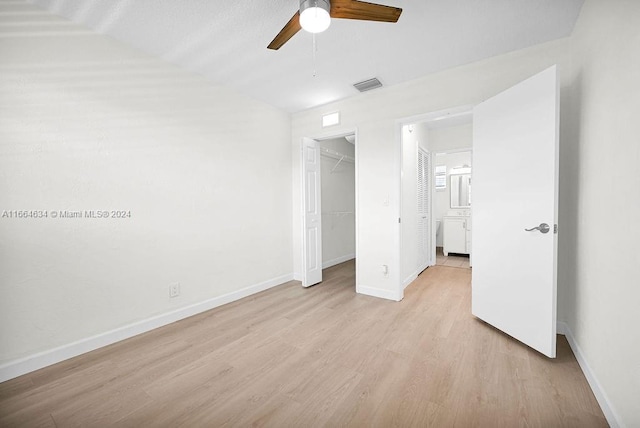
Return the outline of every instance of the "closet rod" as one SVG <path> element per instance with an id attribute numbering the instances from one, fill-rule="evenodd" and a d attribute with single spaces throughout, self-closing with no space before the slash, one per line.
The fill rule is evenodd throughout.
<path id="1" fill-rule="evenodd" d="M 324 212 L 321 214 L 326 215 L 348 215 L 355 214 L 355 212 L 351 211 L 335 211 L 331 212 Z"/>
<path id="2" fill-rule="evenodd" d="M 336 151 L 331 149 L 323 148 L 325 147 L 320 147 L 321 156 L 322 155 L 327 156 L 335 159 L 347 162 L 354 163 L 355 163 L 355 158 Z"/>

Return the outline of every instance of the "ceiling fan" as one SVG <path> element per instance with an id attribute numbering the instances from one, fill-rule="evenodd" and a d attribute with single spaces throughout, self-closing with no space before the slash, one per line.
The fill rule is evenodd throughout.
<path id="1" fill-rule="evenodd" d="M 402 12 L 401 8 L 393 7 L 356 0 L 300 0 L 300 8 L 278 34 L 268 46 L 268 49 L 277 50 L 281 47 L 302 28 L 309 32 L 316 33 L 326 30 L 330 24 L 330 18 L 350 19 L 396 23 Z"/>

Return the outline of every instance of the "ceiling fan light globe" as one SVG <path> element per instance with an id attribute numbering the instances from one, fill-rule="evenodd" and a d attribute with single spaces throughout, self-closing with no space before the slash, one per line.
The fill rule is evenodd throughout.
<path id="1" fill-rule="evenodd" d="M 309 7 L 300 12 L 300 26 L 306 31 L 312 33 L 319 33 L 325 31 L 330 26 L 331 20 L 329 12 L 321 7 Z"/>

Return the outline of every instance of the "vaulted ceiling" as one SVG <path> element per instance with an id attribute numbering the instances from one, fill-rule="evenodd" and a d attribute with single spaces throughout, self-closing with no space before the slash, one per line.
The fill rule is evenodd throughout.
<path id="1" fill-rule="evenodd" d="M 379 78 L 386 87 L 434 72 L 557 39 L 570 35 L 584 0 L 384 0 L 376 2 L 404 8 L 397 24 L 334 19 L 329 29 L 316 37 L 317 49 L 314 56 L 312 36 L 302 30 L 278 51 L 267 50 L 266 46 L 299 8 L 298 0 L 32 0 L 39 6 L 129 44 L 145 52 L 206 76 L 213 82 L 234 88 L 240 92 L 290 112 L 299 111 L 357 94 L 354 83 L 374 77 Z"/>

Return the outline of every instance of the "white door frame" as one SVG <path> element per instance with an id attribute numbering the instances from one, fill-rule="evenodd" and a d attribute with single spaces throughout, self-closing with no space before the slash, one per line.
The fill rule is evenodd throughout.
<path id="1" fill-rule="evenodd" d="M 355 279 L 356 281 L 356 292 L 358 292 L 359 285 L 358 281 L 359 275 L 359 270 L 357 260 L 359 252 L 359 226 L 358 215 L 359 211 L 358 162 L 358 130 L 356 126 L 353 128 L 344 128 L 327 130 L 312 136 L 306 136 L 301 138 L 299 143 L 300 151 L 299 159 L 300 165 L 300 213 L 301 223 L 300 228 L 302 235 L 300 250 L 301 258 L 301 268 L 304 269 L 305 247 L 304 243 L 305 225 L 304 219 L 305 211 L 304 205 L 306 193 L 304 171 L 304 139 L 310 139 L 318 141 L 354 135 L 355 137 L 354 145 L 355 151 L 354 157 L 355 179 L 355 243 L 356 265 Z M 301 272 L 303 279 L 305 272 Z"/>
<path id="2" fill-rule="evenodd" d="M 405 125 L 428 122 L 455 115 L 467 113 L 473 110 L 474 105 L 464 105 L 411 116 L 395 120 L 395 151 L 396 155 L 395 164 L 395 174 L 397 181 L 396 216 L 397 219 L 394 236 L 394 244 L 395 250 L 394 259 L 394 263 L 397 268 L 398 274 L 394 276 L 396 285 L 395 294 L 398 300 L 402 300 L 404 296 L 403 278 L 400 273 L 401 269 L 402 244 L 401 235 L 402 233 L 400 220 L 402 217 L 402 182 L 401 178 L 402 170 L 402 130 Z M 435 218 L 433 215 L 434 180 L 431 180 L 430 193 L 432 208 L 430 211 L 430 219 L 432 235 L 435 229 Z M 432 236 L 432 246 L 435 245 L 435 237 Z M 433 248 L 432 257 L 435 257 L 435 248 Z M 429 150 L 433 157 L 433 150 Z"/>

